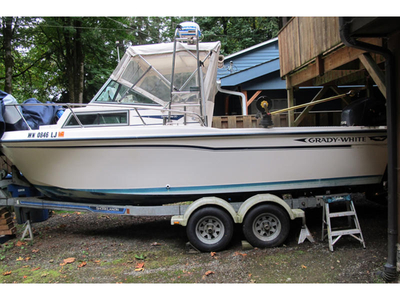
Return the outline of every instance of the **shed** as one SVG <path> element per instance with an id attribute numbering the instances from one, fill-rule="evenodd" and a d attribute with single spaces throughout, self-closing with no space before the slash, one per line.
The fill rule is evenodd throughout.
<path id="1" fill-rule="evenodd" d="M 280 78 L 279 67 L 279 60 L 278 37 L 265 42 L 258 44 L 233 54 L 229 55 L 224 58 L 224 67 L 218 70 L 217 78 L 221 81 L 221 88 L 230 90 L 243 92 L 246 96 L 247 104 L 246 102 L 247 111 L 243 113 L 242 111 L 239 97 L 223 95 L 217 95 L 216 104 L 215 115 L 229 115 L 256 114 L 255 105 L 251 105 L 256 98 L 267 91 L 274 99 L 276 107 L 286 106 L 286 96 L 285 92 L 286 86 L 285 81 Z"/>
<path id="2" fill-rule="evenodd" d="M 272 111 L 282 109 L 288 107 L 286 84 L 285 78 L 281 78 L 281 63 L 279 55 L 279 42 L 277 37 L 227 56 L 224 59 L 224 63 L 223 68 L 219 69 L 217 76 L 221 83 L 221 87 L 226 90 L 242 92 L 245 96 L 246 100 L 246 111 L 243 112 L 242 100 L 239 96 L 235 96 L 219 93 L 216 97 L 214 113 L 214 127 L 220 127 L 221 120 L 221 116 L 238 116 L 239 124 L 242 117 L 239 115 L 253 115 L 253 125 L 257 111 L 254 100 L 261 96 L 268 96 L 272 101 Z M 340 121 L 340 112 L 341 106 L 335 105 L 320 105 L 312 111 L 313 115 L 303 116 L 301 125 L 339 125 Z M 304 103 L 309 101 L 314 98 L 319 91 L 318 87 L 310 86 L 300 87 L 297 95 L 299 103 Z M 280 115 L 274 116 L 274 126 L 288 126 L 288 113 Z M 235 121 L 231 122 L 235 127 Z M 300 114 L 300 112 L 295 112 L 295 114 Z"/>

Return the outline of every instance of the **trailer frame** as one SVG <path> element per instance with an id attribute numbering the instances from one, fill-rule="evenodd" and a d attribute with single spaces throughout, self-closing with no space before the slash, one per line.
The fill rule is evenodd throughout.
<path id="1" fill-rule="evenodd" d="M 213 234 L 218 235 L 215 230 L 220 225 L 229 232 L 231 225 L 218 223 L 220 217 L 211 215 L 203 223 L 207 225 L 208 232 L 203 229 L 200 233 L 199 224 L 190 226 L 191 221 L 196 214 L 212 210 L 226 214 L 233 224 L 243 224 L 251 211 L 258 207 L 265 206 L 267 211 L 257 219 L 264 227 L 273 222 L 285 222 L 275 215 L 280 213 L 292 221 L 300 218 L 302 222 L 298 243 L 302 243 L 307 239 L 312 243 L 314 240 L 306 225 L 305 208 L 311 208 L 322 207 L 324 195 L 294 198 L 287 194 L 284 199 L 269 193 L 254 195 L 242 202 L 230 202 L 214 196 L 203 197 L 190 203 L 181 203 L 153 206 L 112 205 L 56 201 L 42 196 L 26 197 L 12 197 L 6 189 L 11 183 L 15 186 L 14 179 L 2 179 L 0 183 L 0 206 L 5 206 L 40 209 L 76 211 L 129 216 L 164 216 L 171 217 L 170 221 L 171 225 L 179 225 L 187 227 L 188 238 L 193 247 L 201 251 L 220 250 L 227 246 L 231 237 L 218 237 L 224 239 L 223 245 L 215 247 Z M 31 233 L 31 221 L 27 220 L 22 240 L 27 233 Z M 349 195 L 353 197 L 360 197 L 360 193 L 350 194 L 332 194 L 330 197 L 343 197 Z M 261 245 L 270 246 L 269 236 Z M 269 210 L 278 210 L 278 213 L 270 215 Z M 198 238 L 206 240 L 199 244 Z M 198 229 L 190 229 L 195 232 L 188 231 L 189 227 Z M 27 188 L 25 185 L 21 185 L 21 189 Z M 269 214 L 266 218 L 265 213 Z M 282 230 L 287 228 L 278 228 Z"/>

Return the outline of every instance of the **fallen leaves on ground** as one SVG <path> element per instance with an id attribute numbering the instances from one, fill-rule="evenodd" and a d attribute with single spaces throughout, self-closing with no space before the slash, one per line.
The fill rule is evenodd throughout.
<path id="1" fill-rule="evenodd" d="M 86 262 L 82 262 L 82 263 L 78 265 L 78 268 L 81 268 L 87 265 L 87 263 Z"/>
<path id="2" fill-rule="evenodd" d="M 215 272 L 210 270 L 206 272 L 205 273 L 202 278 L 203 279 L 204 279 L 208 276 L 212 274 L 215 274 Z"/>
<path id="3" fill-rule="evenodd" d="M 36 253 L 39 252 L 39 249 L 34 249 L 33 248 L 32 253 Z"/>
<path id="4" fill-rule="evenodd" d="M 19 257 L 15 260 L 18 261 L 23 261 L 23 260 L 27 261 L 31 259 L 31 257 L 25 257 L 27 258 Z"/>
<path id="5" fill-rule="evenodd" d="M 236 252 L 235 251 L 234 256 L 238 256 L 241 255 L 243 257 L 247 256 L 247 254 L 238 252 Z"/>
<path id="6" fill-rule="evenodd" d="M 12 271 L 7 271 L 3 273 L 3 276 L 7 276 L 12 274 Z"/>
<path id="7" fill-rule="evenodd" d="M 304 265 L 301 266 L 302 269 L 306 269 L 307 267 Z"/>
<path id="8" fill-rule="evenodd" d="M 135 267 L 135 272 L 137 272 L 144 271 L 144 263 L 138 263 Z"/>
<path id="9" fill-rule="evenodd" d="M 23 245 L 25 245 L 25 242 L 19 241 L 15 244 L 15 246 L 20 247 Z"/>
<path id="10" fill-rule="evenodd" d="M 75 262 L 76 259 L 73 257 L 69 257 L 71 258 L 64 259 L 62 264 L 61 262 L 60 265 L 61 266 L 66 266 L 64 265 L 69 264 Z"/>

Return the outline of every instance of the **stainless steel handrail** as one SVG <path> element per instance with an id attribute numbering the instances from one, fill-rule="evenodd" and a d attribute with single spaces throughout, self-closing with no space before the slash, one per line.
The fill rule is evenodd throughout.
<path id="1" fill-rule="evenodd" d="M 81 128 L 85 127 L 81 122 L 78 117 L 74 111 L 75 108 L 86 107 L 110 107 L 121 108 L 125 109 L 134 110 L 143 123 L 144 125 L 148 125 L 144 121 L 142 116 L 138 110 L 157 110 L 161 112 L 180 114 L 187 115 L 191 115 L 198 119 L 199 123 L 203 126 L 207 126 L 206 125 L 202 117 L 197 113 L 190 111 L 172 109 L 159 106 L 150 106 L 134 104 L 126 104 L 118 103 L 116 104 L 107 102 L 109 103 L 88 103 L 84 104 L 70 103 L 45 103 L 7 104 L 4 106 L 11 106 L 15 107 L 21 117 L 30 130 L 32 129 L 26 120 L 21 112 L 17 107 L 28 106 L 59 106 L 67 109 L 71 111 L 71 113 Z"/>

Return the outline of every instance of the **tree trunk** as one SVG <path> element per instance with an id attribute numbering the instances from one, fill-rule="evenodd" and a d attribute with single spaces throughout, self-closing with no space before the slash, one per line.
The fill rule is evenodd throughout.
<path id="1" fill-rule="evenodd" d="M 81 31 L 82 24 L 81 20 L 75 20 L 74 25 L 76 32 L 74 40 L 74 64 L 75 74 L 74 78 L 75 82 L 74 81 L 75 95 L 75 101 L 79 103 L 83 103 L 84 78 L 84 58 L 82 46 Z"/>
<path id="2" fill-rule="evenodd" d="M 67 78 L 68 90 L 68 98 L 69 98 L 68 102 L 73 103 L 75 103 L 74 82 L 73 50 L 72 41 L 73 40 L 72 35 L 71 35 L 69 30 L 63 30 L 62 35 L 64 39 L 64 48 L 66 49 L 60 49 L 62 53 L 65 53 L 65 69 Z M 71 25 L 70 18 L 61 18 L 62 22 L 65 27 L 70 27 Z"/>
<path id="3" fill-rule="evenodd" d="M 72 34 L 71 31 L 65 31 L 64 34 L 65 47 L 66 59 L 66 70 L 68 81 L 68 86 L 69 102 L 74 103 L 83 103 L 84 79 L 84 61 L 83 48 L 81 34 L 82 20 L 73 20 L 73 22 L 71 18 L 65 18 L 63 23 L 67 26 L 73 26 L 75 30 Z"/>
<path id="4" fill-rule="evenodd" d="M 224 36 L 228 36 L 228 22 L 229 18 L 226 17 L 222 17 L 221 19 L 223 30 L 223 34 Z M 225 53 L 228 53 L 228 48 L 227 50 L 228 45 L 227 44 L 221 47 L 224 47 Z"/>
<path id="5" fill-rule="evenodd" d="M 5 24 L 3 28 L 3 45 L 5 54 L 4 54 L 5 76 L 5 82 L 4 91 L 7 93 L 12 94 L 12 78 L 14 61 L 12 55 L 11 50 L 12 52 L 12 46 L 11 44 L 13 31 L 12 30 L 13 17 L 5 17 Z"/>

